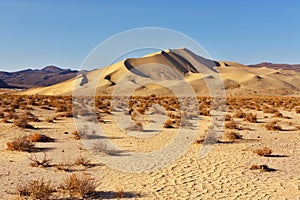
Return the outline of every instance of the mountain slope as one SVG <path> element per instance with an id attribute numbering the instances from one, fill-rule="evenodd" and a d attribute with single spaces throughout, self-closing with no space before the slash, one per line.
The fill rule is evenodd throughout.
<path id="1" fill-rule="evenodd" d="M 48 86 L 56 84 L 70 79 L 76 76 L 78 72 L 78 71 L 67 69 L 62 69 L 55 66 L 48 66 L 40 70 L 33 70 L 29 69 L 16 72 L 0 72 L 0 78 L 8 84 L 12 86 L 15 86 L 24 88 L 28 88 L 44 86 Z"/>

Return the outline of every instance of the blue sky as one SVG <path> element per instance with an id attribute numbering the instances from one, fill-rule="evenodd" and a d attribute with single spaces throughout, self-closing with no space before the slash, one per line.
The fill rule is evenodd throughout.
<path id="1" fill-rule="evenodd" d="M 101 42 L 113 35 L 132 28 L 149 27 L 160 27 L 172 29 L 183 33 L 193 38 L 205 48 L 212 58 L 219 60 L 227 60 L 239 62 L 245 64 L 250 64 L 265 61 L 277 63 L 300 63 L 300 1 L 294 0 L 256 0 L 242 1 L 238 0 L 176 1 L 147 1 L 123 0 L 102 1 L 90 0 L 85 1 L 67 0 L 42 1 L 18 0 L 0 0 L 0 70 L 13 71 L 28 68 L 41 68 L 50 64 L 68 68 L 78 69 L 81 64 L 90 51 Z"/>

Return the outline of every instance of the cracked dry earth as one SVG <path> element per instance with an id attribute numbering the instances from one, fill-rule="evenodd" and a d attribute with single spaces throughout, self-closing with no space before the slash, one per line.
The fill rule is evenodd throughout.
<path id="1" fill-rule="evenodd" d="M 119 171 L 101 164 L 83 145 L 80 140 L 74 140 L 71 132 L 75 130 L 74 119 L 66 118 L 57 119 L 54 123 L 36 122 L 31 124 L 41 129 L 28 130 L 15 127 L 11 124 L 1 123 L 0 136 L 1 149 L 0 154 L 0 199 L 14 199 L 18 196 L 15 195 L 17 184 L 42 177 L 50 181 L 58 188 L 66 176 L 73 173 L 80 174 L 84 173 L 93 177 L 99 184 L 96 190 L 104 193 L 96 199 L 117 199 L 117 191 L 124 191 L 123 199 L 275 199 L 300 199 L 300 139 L 299 130 L 281 131 L 269 131 L 264 128 L 264 123 L 273 119 L 263 117 L 264 113 L 258 112 L 258 123 L 251 123 L 236 120 L 244 129 L 238 131 L 243 136 L 243 140 L 217 143 L 207 157 L 199 159 L 198 153 L 202 145 L 194 142 L 190 145 L 185 154 L 162 169 L 147 173 L 131 173 Z M 76 167 L 70 172 L 57 170 L 52 167 L 44 168 L 34 168 L 30 166 L 28 156 L 33 153 L 11 152 L 6 150 L 6 143 L 18 135 L 27 135 L 31 133 L 42 133 L 57 140 L 53 143 L 36 143 L 38 147 L 48 148 L 45 152 L 52 163 L 67 162 L 72 162 L 80 155 L 90 159 L 94 166 L 89 168 Z M 100 124 L 108 137 L 114 136 L 113 142 L 122 148 L 132 151 L 150 151 L 163 147 L 176 133 L 176 129 L 165 129 L 150 139 L 137 139 L 124 134 L 112 123 Z M 274 157 L 261 157 L 253 153 L 253 149 L 268 145 L 273 151 Z M 209 124 L 209 117 L 202 117 L 196 139 L 200 138 L 207 131 Z M 292 119 L 281 119 L 284 126 L 290 120 L 295 126 L 299 126 L 299 115 L 291 112 L 283 112 Z M 258 165 L 265 164 L 277 170 L 273 172 L 264 172 L 260 170 L 250 170 L 251 165 Z M 56 115 L 53 111 L 47 111 L 36 109 L 32 112 L 41 119 Z M 68 194 L 58 192 L 53 195 L 53 199 L 69 199 Z M 108 115 L 103 118 L 108 122 L 113 122 L 112 115 Z M 163 159 L 167 155 L 162 155 L 156 159 Z M 36 156 L 40 156 L 44 153 L 40 152 Z M 85 199 L 93 199 L 92 196 Z"/>

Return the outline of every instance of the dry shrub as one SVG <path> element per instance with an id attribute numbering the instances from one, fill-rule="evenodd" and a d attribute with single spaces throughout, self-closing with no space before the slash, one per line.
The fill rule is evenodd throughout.
<path id="1" fill-rule="evenodd" d="M 266 157 L 271 155 L 272 154 L 272 150 L 271 149 L 267 147 L 265 147 L 258 149 L 254 149 L 253 152 L 260 156 L 265 156 Z"/>
<path id="2" fill-rule="evenodd" d="M 225 117 L 225 121 L 230 121 L 232 117 L 230 114 L 226 114 Z"/>
<path id="3" fill-rule="evenodd" d="M 137 122 L 132 124 L 127 128 L 125 129 L 128 131 L 143 131 L 143 125 L 139 122 Z"/>
<path id="4" fill-rule="evenodd" d="M 164 128 L 173 128 L 173 121 L 169 119 L 167 119 L 164 124 Z"/>
<path id="5" fill-rule="evenodd" d="M 72 174 L 64 179 L 64 183 L 63 188 L 64 188 L 69 191 L 72 196 L 76 195 L 81 197 L 82 198 L 86 196 L 86 195 L 90 195 L 94 193 L 97 186 L 94 180 L 89 176 L 85 175 L 77 176 L 76 174 Z"/>
<path id="6" fill-rule="evenodd" d="M 32 155 L 29 157 L 28 157 L 30 161 L 31 159 L 32 163 L 30 163 L 30 166 L 35 167 L 43 167 L 41 168 L 49 167 L 50 165 L 51 159 L 47 159 L 46 153 L 45 155 L 44 153 L 44 157 L 39 160 L 36 156 L 35 154 L 33 155 Z"/>
<path id="7" fill-rule="evenodd" d="M 118 193 L 117 191 L 115 198 L 120 199 L 121 199 L 125 197 L 125 194 L 124 189 L 118 189 Z"/>
<path id="8" fill-rule="evenodd" d="M 27 140 L 31 142 L 53 142 L 54 140 L 54 139 L 45 135 L 37 133 L 33 133 L 35 134 L 32 134 L 28 136 L 27 135 Z"/>
<path id="9" fill-rule="evenodd" d="M 20 185 L 18 185 L 17 190 L 18 195 L 21 197 L 27 196 L 33 199 L 40 199 L 45 200 L 50 199 L 51 195 L 56 190 L 52 187 L 51 182 L 47 181 L 49 182 L 44 181 L 44 178 L 40 179 L 31 181 L 26 184 Z"/>
<path id="10" fill-rule="evenodd" d="M 262 172 L 267 172 L 278 171 L 275 169 L 271 168 L 266 165 L 252 165 L 250 168 L 250 170 L 260 170 Z"/>
<path id="11" fill-rule="evenodd" d="M 14 121 L 14 125 L 19 127 L 21 128 L 34 129 L 34 127 L 28 123 L 30 121 L 26 118 L 20 118 L 22 119 L 18 119 Z"/>
<path id="12" fill-rule="evenodd" d="M 55 168 L 60 171 L 70 172 L 71 171 L 71 167 L 74 165 L 70 163 L 66 163 L 60 162 L 58 164 L 54 165 Z"/>
<path id="13" fill-rule="evenodd" d="M 276 112 L 271 116 L 275 118 L 280 118 L 284 117 L 283 114 L 278 111 L 279 112 Z"/>
<path id="14" fill-rule="evenodd" d="M 19 137 L 15 138 L 12 142 L 8 142 L 7 145 L 7 150 L 12 151 L 23 151 L 30 152 L 35 150 L 34 143 L 33 143 L 30 141 L 28 141 L 26 136 L 22 137 Z"/>
<path id="15" fill-rule="evenodd" d="M 295 112 L 299 114 L 300 112 L 300 107 L 296 107 L 295 110 Z"/>
<path id="16" fill-rule="evenodd" d="M 225 128 L 228 129 L 236 129 L 237 127 L 237 125 L 233 118 L 231 120 L 225 123 Z"/>
<path id="17" fill-rule="evenodd" d="M 254 123 L 258 122 L 257 121 L 257 115 L 255 114 L 250 113 L 246 113 L 246 115 L 244 119 L 249 122 Z"/>
<path id="18" fill-rule="evenodd" d="M 79 157 L 75 160 L 74 165 L 75 165 L 90 166 L 91 164 L 90 165 L 90 160 L 85 157 L 81 156 Z"/>
<path id="19" fill-rule="evenodd" d="M 77 131 L 72 132 L 73 136 L 74 134 L 74 139 L 79 140 L 80 138 L 79 132 Z"/>
<path id="20" fill-rule="evenodd" d="M 45 122 L 52 123 L 54 123 L 54 120 L 56 120 L 56 117 L 52 117 L 54 118 L 49 118 L 45 119 Z"/>
<path id="21" fill-rule="evenodd" d="M 272 114 L 278 112 L 278 110 L 274 108 L 266 106 L 266 107 L 263 108 L 263 113 L 271 113 Z"/>
<path id="22" fill-rule="evenodd" d="M 246 117 L 246 114 L 241 110 L 239 110 L 235 112 L 234 117 L 238 118 L 242 118 Z"/>
<path id="23" fill-rule="evenodd" d="M 279 125 L 277 120 L 270 122 L 265 125 L 265 128 L 268 130 L 282 130 L 282 127 Z"/>
<path id="24" fill-rule="evenodd" d="M 223 136 L 225 140 L 226 139 L 231 141 L 234 140 L 242 139 L 242 135 L 241 135 L 236 132 L 232 131 L 227 131 L 229 132 L 225 132 Z"/>
<path id="25" fill-rule="evenodd" d="M 210 109 L 208 108 L 202 108 L 199 110 L 199 114 L 203 116 L 211 116 L 210 111 Z"/>

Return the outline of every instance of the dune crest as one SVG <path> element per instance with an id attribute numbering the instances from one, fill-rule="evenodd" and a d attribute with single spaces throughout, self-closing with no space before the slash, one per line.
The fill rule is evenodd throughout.
<path id="1" fill-rule="evenodd" d="M 129 58 L 118 62 L 112 65 L 96 70 L 85 73 L 85 79 L 89 80 L 80 85 L 82 77 L 76 77 L 61 83 L 52 86 L 35 88 L 20 93 L 23 94 L 63 95 L 72 95 L 74 89 L 79 90 L 90 87 L 95 83 L 97 86 L 97 95 L 111 95 L 115 87 L 122 83 L 137 88 L 142 88 L 139 93 L 146 95 L 154 93 L 158 95 L 165 95 L 165 91 L 160 93 L 160 89 L 153 85 L 150 87 L 143 86 L 144 80 L 152 79 L 158 81 L 158 83 L 167 88 L 177 84 L 177 81 L 187 81 L 193 88 L 197 95 L 209 95 L 205 80 L 213 77 L 210 72 L 221 74 L 227 95 L 267 95 L 300 95 L 300 73 L 292 70 L 274 69 L 263 67 L 250 67 L 235 62 L 210 60 L 200 56 L 187 49 L 183 48 L 182 49 L 166 50 L 161 51 L 144 56 L 140 58 Z"/>

